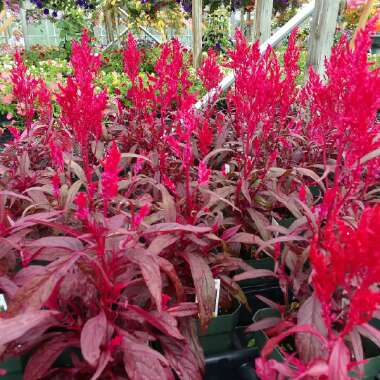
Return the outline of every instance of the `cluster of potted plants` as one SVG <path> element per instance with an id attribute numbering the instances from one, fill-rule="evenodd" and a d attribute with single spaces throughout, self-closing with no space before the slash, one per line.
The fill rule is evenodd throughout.
<path id="1" fill-rule="evenodd" d="M 297 86 L 299 52 L 295 32 L 290 38 L 282 67 L 271 48 L 261 59 L 258 44 L 250 47 L 238 31 L 235 49 L 229 52 L 227 67 L 235 72 L 235 86 L 224 95 L 217 91 L 222 74 L 212 51 L 197 72 L 206 90 L 216 90 L 203 111 L 196 110 L 183 49 L 177 40 L 164 44 L 154 68 L 156 76 L 140 77 L 141 54 L 131 34 L 124 52 L 124 70 L 132 85 L 125 96 L 108 97 L 106 88 L 96 89 L 95 82 L 101 66 L 101 57 L 93 52 L 86 32 L 73 46 L 71 59 L 72 75 L 53 94 L 41 79 L 30 75 L 18 53 L 11 74 L 13 90 L 25 128 L 21 131 L 9 126 L 13 139 L 0 154 L 0 289 L 8 306 L 0 314 L 0 375 L 11 376 L 15 357 L 26 379 L 203 379 L 206 363 L 209 377 L 223 378 L 221 372 L 228 369 L 241 378 L 280 379 L 338 379 L 363 378 L 379 371 L 377 358 L 380 336 L 377 325 L 379 298 L 380 263 L 378 190 L 380 139 L 376 114 L 380 106 L 379 92 L 380 82 L 379 69 L 372 70 L 367 61 L 371 25 L 358 35 L 354 51 L 343 37 L 326 64 L 326 80 L 322 81 L 312 70 L 304 87 Z M 59 116 L 53 115 L 52 96 L 59 105 Z"/>

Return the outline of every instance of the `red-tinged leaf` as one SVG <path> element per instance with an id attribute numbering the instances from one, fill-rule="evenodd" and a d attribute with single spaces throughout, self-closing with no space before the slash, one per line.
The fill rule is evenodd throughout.
<path id="1" fill-rule="evenodd" d="M 0 195 L 9 197 L 14 198 L 15 198 L 28 201 L 28 202 L 32 203 L 33 201 L 32 199 L 28 197 L 11 191 L 3 190 L 1 192 L 0 190 Z"/>
<path id="2" fill-rule="evenodd" d="M 258 377 L 262 380 L 276 380 L 293 379 L 295 376 L 295 370 L 290 368 L 288 362 L 280 362 L 274 359 L 266 360 L 260 357 L 255 360 L 255 365 Z"/>
<path id="3" fill-rule="evenodd" d="M 197 366 L 200 372 L 204 375 L 205 369 L 205 362 L 203 349 L 200 345 L 198 337 L 198 330 L 194 318 L 185 318 L 180 320 L 180 330 L 183 335 L 184 336 L 189 347 L 196 359 Z"/>
<path id="4" fill-rule="evenodd" d="M 211 270 L 203 257 L 193 252 L 185 252 L 181 253 L 183 257 L 189 265 L 191 270 L 194 285 L 199 305 L 200 323 L 202 331 L 206 331 L 209 321 L 212 317 L 215 305 L 215 300 L 216 294 L 215 289 L 215 285 Z"/>
<path id="5" fill-rule="evenodd" d="M 33 278 L 46 274 L 47 270 L 45 266 L 35 265 L 30 265 L 30 266 L 23 268 L 15 274 L 14 280 L 15 284 L 16 284 L 21 287 L 26 283 L 32 280 Z"/>
<path id="6" fill-rule="evenodd" d="M 69 165 L 70 169 L 72 169 L 76 176 L 84 183 L 86 183 L 86 178 L 85 174 L 83 170 L 79 164 L 72 160 L 67 161 L 67 162 Z"/>
<path id="7" fill-rule="evenodd" d="M 222 240 L 227 241 L 233 237 L 233 236 L 237 234 L 237 233 L 241 227 L 241 225 L 236 225 L 236 226 L 226 229 L 223 233 L 221 237 Z"/>
<path id="8" fill-rule="evenodd" d="M 261 295 L 257 295 L 256 297 L 265 304 L 269 306 L 269 307 L 280 311 L 280 312 L 285 309 L 285 306 L 279 304 L 274 302 L 266 297 Z"/>
<path id="9" fill-rule="evenodd" d="M 275 276 L 274 272 L 264 269 L 255 269 L 251 268 L 251 269 L 247 271 L 240 274 L 238 274 L 233 277 L 233 281 L 240 281 L 250 279 L 258 278 L 262 277 Z"/>
<path id="10" fill-rule="evenodd" d="M 251 208 L 247 208 L 248 213 L 255 224 L 258 231 L 263 240 L 269 240 L 270 238 L 270 234 L 267 229 L 267 228 L 270 224 L 263 214 Z"/>
<path id="11" fill-rule="evenodd" d="M 2 368 L 0 368 L 0 376 L 4 376 L 7 375 L 7 370 L 6 370 Z"/>
<path id="12" fill-rule="evenodd" d="M 50 236 L 48 237 L 43 237 L 39 239 L 31 241 L 26 244 L 27 247 L 31 247 L 62 248 L 72 251 L 79 251 L 83 249 L 83 245 L 81 241 L 73 237 L 63 236 Z"/>
<path id="13" fill-rule="evenodd" d="M 241 214 L 241 210 L 235 206 L 236 205 L 224 197 L 226 197 L 233 193 L 235 189 L 233 186 L 225 186 L 227 187 L 216 189 L 218 190 L 212 191 L 211 190 L 204 188 L 200 188 L 200 192 L 203 193 L 210 195 L 210 201 L 207 203 L 206 207 L 210 209 L 214 204 L 218 203 L 218 201 L 230 206 L 231 208 Z"/>
<path id="14" fill-rule="evenodd" d="M 220 274 L 218 274 L 218 277 L 221 281 L 223 288 L 226 290 L 237 300 L 251 313 L 251 309 L 248 302 L 246 295 L 237 282 L 234 282 L 231 278 L 226 275 Z"/>
<path id="15" fill-rule="evenodd" d="M 282 193 L 278 193 L 274 191 L 267 191 L 266 193 L 274 198 L 279 202 L 292 213 L 295 218 L 298 218 L 302 216 L 300 211 L 297 207 L 294 200 L 290 197 Z"/>
<path id="16" fill-rule="evenodd" d="M 26 216 L 17 220 L 16 222 L 12 223 L 12 225 L 9 229 L 9 232 L 16 233 L 16 232 L 20 232 L 25 229 L 36 225 L 38 222 L 33 218 L 42 218 L 46 223 L 55 219 L 61 214 L 62 214 L 62 211 L 52 211 L 50 212 L 43 212 L 36 214 Z"/>
<path id="17" fill-rule="evenodd" d="M 50 340 L 49 340 L 40 347 L 32 356 L 28 361 L 26 368 L 25 368 L 23 380 L 38 380 L 44 377 L 47 373 L 50 368 L 54 363 L 58 357 L 66 348 L 70 347 L 74 347 L 79 345 L 78 337 L 74 334 L 62 334 Z"/>
<path id="18" fill-rule="evenodd" d="M 54 262 L 46 266 L 46 272 L 38 276 L 34 277 L 20 288 L 12 301 L 8 312 L 12 315 L 21 312 L 39 310 L 49 299 L 52 294 L 56 291 L 56 288 L 66 274 L 74 265 L 80 256 L 79 254 L 75 254 L 68 259 L 66 258 L 54 261 Z"/>
<path id="19" fill-rule="evenodd" d="M 39 223 L 37 220 L 41 220 L 47 222 L 51 222 L 51 219 L 55 219 L 62 214 L 62 211 L 49 211 L 51 212 L 47 212 L 37 213 L 35 214 L 22 217 L 15 222 L 12 226 L 12 230 L 20 229 L 24 229 Z"/>
<path id="20" fill-rule="evenodd" d="M 98 365 L 96 371 L 93 375 L 90 380 L 97 380 L 102 374 L 104 370 L 113 357 L 111 357 L 111 353 L 108 349 L 107 351 L 103 351 L 100 356 Z"/>
<path id="21" fill-rule="evenodd" d="M 164 367 L 168 368 L 169 364 L 165 357 L 145 344 L 138 341 L 130 335 L 124 335 L 122 346 L 124 358 L 125 369 L 130 380 L 150 380 L 154 379 L 167 380 L 173 380 L 173 377 L 170 377 L 168 371 L 166 371 Z"/>
<path id="22" fill-rule="evenodd" d="M 175 289 L 176 293 L 177 300 L 178 302 L 182 302 L 183 301 L 185 296 L 185 292 L 182 284 L 174 266 L 171 262 L 167 260 L 162 257 L 159 257 L 159 261 L 160 269 L 168 276 L 172 283 Z"/>
<path id="23" fill-rule="evenodd" d="M 56 319 L 52 318 L 46 321 L 41 325 L 39 325 L 31 329 L 25 334 L 12 343 L 12 345 L 15 345 L 21 348 L 20 354 L 27 353 L 36 348 L 37 346 L 51 337 L 61 334 L 59 333 L 47 332 L 51 327 L 58 328 L 62 327 L 61 323 L 59 323 Z"/>
<path id="24" fill-rule="evenodd" d="M 211 228 L 207 227 L 202 227 L 190 225 L 183 225 L 175 223 L 160 223 L 149 227 L 143 232 L 146 234 L 164 232 L 170 232 L 181 231 L 195 233 L 206 233 L 211 231 Z"/>
<path id="25" fill-rule="evenodd" d="M 362 335 L 369 339 L 373 342 L 379 347 L 380 347 L 380 331 L 376 328 L 367 323 L 361 325 L 356 327 L 357 331 Z"/>
<path id="26" fill-rule="evenodd" d="M 105 341 L 107 330 L 107 319 L 103 310 L 98 315 L 86 321 L 81 332 L 80 341 L 81 348 L 82 354 L 84 358 L 91 366 L 95 366 L 97 363 L 101 353 L 100 347 Z"/>
<path id="27" fill-rule="evenodd" d="M 354 354 L 356 362 L 361 363 L 364 359 L 364 352 L 362 343 L 360 335 L 357 329 L 353 329 L 349 334 L 350 342 L 351 340 L 352 350 Z M 362 372 L 363 368 L 363 365 L 360 365 L 359 368 Z"/>
<path id="28" fill-rule="evenodd" d="M 154 238 L 149 246 L 148 250 L 153 253 L 157 255 L 158 255 L 164 250 L 176 242 L 179 238 L 178 236 L 166 235 L 160 235 L 155 238 Z"/>
<path id="29" fill-rule="evenodd" d="M 232 149 L 222 148 L 218 148 L 213 150 L 206 155 L 203 160 L 205 163 L 214 156 L 220 153 L 233 152 L 233 150 Z"/>
<path id="30" fill-rule="evenodd" d="M 15 282 L 14 282 L 11 280 L 6 276 L 2 276 L 1 278 L 0 276 L 0 291 L 4 292 L 8 297 L 12 299 L 15 295 L 18 289 L 18 287 Z"/>
<path id="31" fill-rule="evenodd" d="M 254 244 L 256 243 L 256 239 L 255 235 L 243 232 L 239 232 L 241 233 L 237 233 L 228 240 L 229 243 L 235 243 L 250 244 Z"/>
<path id="32" fill-rule="evenodd" d="M 241 191 L 243 195 L 250 205 L 252 204 L 252 200 L 249 191 L 249 185 L 248 181 L 247 181 L 243 179 L 241 185 Z"/>
<path id="33" fill-rule="evenodd" d="M 344 342 L 343 338 L 338 338 L 334 345 L 329 359 L 329 363 L 328 378 L 336 380 L 347 380 L 352 379 L 348 372 L 348 367 L 350 363 L 350 353 Z"/>
<path id="34" fill-rule="evenodd" d="M 125 215 L 121 214 L 118 214 L 106 220 L 107 228 L 112 231 L 118 230 L 119 229 L 125 226 L 127 218 Z"/>
<path id="35" fill-rule="evenodd" d="M 32 329 L 38 326 L 50 323 L 59 313 L 55 311 L 49 311 L 41 310 L 43 311 L 28 312 L 24 313 L 12 318 L 0 318 L 0 346 L 4 345 L 17 339 L 21 337 L 26 333 Z"/>
<path id="36" fill-rule="evenodd" d="M 147 250 L 140 248 L 134 248 L 136 249 L 131 249 L 126 252 L 128 259 L 135 264 L 139 266 L 143 277 L 146 284 L 156 304 L 158 310 L 161 311 L 162 309 L 162 301 L 161 297 L 162 291 L 162 283 L 159 262 L 159 257 Z"/>
<path id="37" fill-rule="evenodd" d="M 270 328 L 278 324 L 281 320 L 281 318 L 277 317 L 269 317 L 271 318 L 266 318 L 256 322 L 247 327 L 246 332 L 252 332 L 256 331 L 263 330 Z"/>
<path id="38" fill-rule="evenodd" d="M 319 301 L 315 295 L 313 294 L 302 304 L 297 314 L 297 325 L 313 325 L 323 336 L 327 336 L 327 329 L 322 318 L 321 306 Z M 295 341 L 297 350 L 301 359 L 304 363 L 308 363 L 318 358 L 327 359 L 326 354 L 326 350 L 324 350 L 321 341 L 315 336 L 308 334 L 301 333 L 296 335 Z"/>
<path id="39" fill-rule="evenodd" d="M 0 243 L 2 248 L 0 252 L 0 259 L 4 257 L 10 253 L 11 252 L 19 251 L 22 248 L 13 242 L 11 242 L 9 238 L 1 238 L 0 236 Z"/>
<path id="40" fill-rule="evenodd" d="M 266 330 L 266 333 L 268 337 L 276 336 L 281 333 L 285 331 L 294 326 L 294 324 L 292 321 L 286 320 L 282 320 L 274 326 Z"/>
<path id="41" fill-rule="evenodd" d="M 301 236 L 291 235 L 287 235 L 289 236 L 283 236 L 266 241 L 262 243 L 260 243 L 260 247 L 259 248 L 256 252 L 257 254 L 261 252 L 262 250 L 266 250 L 267 248 L 272 247 L 276 244 L 281 243 L 283 243 L 295 241 L 303 241 L 307 240 L 307 239 Z"/>
<path id="42" fill-rule="evenodd" d="M 165 355 L 171 366 L 174 370 L 180 380 L 203 380 L 203 375 L 197 364 L 197 358 L 191 350 L 187 342 L 179 341 L 170 337 L 164 336 L 159 336 L 158 338 L 164 351 Z"/>
<path id="43" fill-rule="evenodd" d="M 177 324 L 177 320 L 167 312 L 160 312 L 162 313 L 154 312 L 148 312 L 136 305 L 128 305 L 128 309 L 132 310 L 144 319 L 148 323 L 156 328 L 166 335 L 167 335 L 179 340 L 183 340 L 184 339 L 181 333 L 179 332 Z"/>
<path id="44" fill-rule="evenodd" d="M 325 187 L 322 178 L 317 175 L 315 171 L 306 168 L 296 167 L 293 169 L 301 174 L 301 175 L 309 177 L 315 181 L 324 191 L 325 189 Z"/>
<path id="45" fill-rule="evenodd" d="M 82 185 L 83 187 L 83 183 L 81 180 L 77 180 L 68 190 L 66 196 L 65 204 L 64 208 L 65 210 L 69 210 L 72 206 L 75 198 L 81 187 Z"/>
<path id="46" fill-rule="evenodd" d="M 173 198 L 168 191 L 165 186 L 159 184 L 158 188 L 160 189 L 162 196 L 162 205 L 165 222 L 170 223 L 175 223 L 176 221 L 176 206 L 174 201 Z"/>
<path id="47" fill-rule="evenodd" d="M 78 238 L 83 234 L 74 229 L 66 226 L 66 225 L 38 218 L 30 218 L 29 222 L 31 225 L 38 224 L 44 225 L 52 228 L 56 231 L 58 231 Z"/>
<path id="48" fill-rule="evenodd" d="M 184 303 L 180 303 L 175 306 L 171 307 L 165 311 L 174 317 L 179 318 L 187 317 L 197 315 L 198 311 L 198 307 L 195 303 L 189 302 L 182 302 Z"/>
<path id="49" fill-rule="evenodd" d="M 48 198 L 46 197 L 43 191 L 39 190 L 36 188 L 31 188 L 26 191 L 28 195 L 33 201 L 34 204 L 39 205 L 39 207 L 43 207 L 48 210 L 49 208 L 50 210 L 50 206 Z"/>
<path id="50" fill-rule="evenodd" d="M 311 334 L 316 336 L 325 344 L 327 344 L 326 340 L 320 333 L 320 332 L 310 325 L 306 325 L 304 326 L 297 326 L 293 327 L 273 338 L 269 339 L 262 350 L 261 355 L 264 358 L 269 355 L 280 342 L 287 337 L 293 334 L 300 333 L 298 332 L 303 332 Z"/>
<path id="51" fill-rule="evenodd" d="M 305 380 L 309 378 L 314 379 L 318 379 L 322 377 L 320 376 L 328 376 L 328 372 L 329 368 L 328 364 L 324 361 L 320 360 L 316 360 L 318 361 L 313 362 L 309 367 L 293 380 Z"/>

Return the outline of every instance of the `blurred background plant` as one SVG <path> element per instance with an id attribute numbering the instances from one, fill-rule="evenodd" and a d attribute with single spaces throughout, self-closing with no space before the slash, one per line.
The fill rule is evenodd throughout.
<path id="1" fill-rule="evenodd" d="M 225 53 L 232 46 L 232 42 L 230 38 L 230 8 L 222 5 L 220 7 L 212 11 L 206 15 L 205 22 L 205 28 L 203 38 L 203 48 L 206 52 L 211 48 L 217 52 Z"/>
<path id="2" fill-rule="evenodd" d="M 344 7 L 341 16 L 340 28 L 350 33 L 351 33 L 355 30 L 357 26 L 364 7 L 366 2 L 365 0 L 358 1 L 351 1 L 347 2 L 347 6 Z M 380 5 L 380 0 L 376 0 L 371 8 L 370 13 L 370 17 L 372 17 L 379 11 Z M 380 28 L 380 21 L 378 24 L 378 28 Z"/>

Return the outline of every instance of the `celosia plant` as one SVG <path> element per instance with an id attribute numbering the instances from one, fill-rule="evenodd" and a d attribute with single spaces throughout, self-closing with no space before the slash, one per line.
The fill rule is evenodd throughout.
<path id="1" fill-rule="evenodd" d="M 326 64 L 327 82 L 323 83 L 311 70 L 309 82 L 300 94 L 301 104 L 311 108 L 302 132 L 307 142 L 303 151 L 304 157 L 315 162 L 321 162 L 319 175 L 313 173 L 316 183 L 325 193 L 322 199 L 312 200 L 299 192 L 297 203 L 304 209 L 305 215 L 293 223 L 294 227 L 280 231 L 286 246 L 282 250 L 283 259 L 290 263 L 290 276 L 279 269 L 278 275 L 291 286 L 299 306 L 298 313 L 288 313 L 282 309 L 283 320 L 262 320 L 248 329 L 255 330 L 259 327 L 268 328 L 272 337 L 264 348 L 260 359 L 255 362 L 261 379 L 304 378 L 348 379 L 363 375 L 364 353 L 361 336 L 371 339 L 378 345 L 379 332 L 368 322 L 378 313 L 380 297 L 377 287 L 379 279 L 377 236 L 379 227 L 376 221 L 380 209 L 376 206 L 370 206 L 378 180 L 379 124 L 376 117 L 380 104 L 376 93 L 380 87 L 379 70 L 371 71 L 367 58 L 367 50 L 370 45 L 369 30 L 358 35 L 354 51 L 349 50 L 347 41 L 343 38 L 334 49 L 331 58 Z M 283 351 L 285 358 L 284 364 L 267 358 L 275 346 L 288 336 L 295 334 L 295 346 L 298 356 L 290 355 Z M 293 242 L 295 233 L 301 241 L 297 245 Z M 309 257 L 310 269 L 303 267 Z M 364 90 L 367 96 L 359 98 Z"/>
<path id="2" fill-rule="evenodd" d="M 225 253 L 221 247 L 234 236 L 239 243 L 238 228 L 231 229 L 220 217 L 221 204 L 213 200 L 213 191 L 209 190 L 213 157 L 211 142 L 203 147 L 204 160 L 199 160 L 195 144 L 198 117 L 191 107 L 195 98 L 189 92 L 190 84 L 179 41 L 164 45 L 156 70 L 160 75 L 144 85 L 138 77 L 130 90 L 128 100 L 133 107 L 120 106 L 119 119 L 105 127 L 103 121 L 106 103 L 106 92 L 95 92 L 94 79 L 100 64 L 100 57 L 93 54 L 85 32 L 80 42 L 73 44 L 72 60 L 73 74 L 56 95 L 61 109 L 60 117 L 52 120 L 51 109 L 47 107 L 40 118 L 33 108 L 27 119 L 29 133 L 18 136 L 1 152 L 0 232 L 4 247 L 0 254 L 0 288 L 5 294 L 9 309 L 0 316 L 0 344 L 3 348 L 1 360 L 12 356 L 29 355 L 24 377 L 28 380 L 44 377 L 97 378 L 118 377 L 132 379 L 150 378 L 173 379 L 175 374 L 181 379 L 201 379 L 204 370 L 203 353 L 197 341 L 195 323 L 198 318 L 201 330 L 206 330 L 215 306 L 214 278 L 219 277 L 224 285 L 223 300 L 242 293 L 228 275 L 235 270 L 244 270 L 247 266 L 244 262 Z M 20 59 L 17 60 L 15 86 L 22 88 L 20 103 L 34 95 L 34 89 Z M 70 367 L 60 368 L 55 361 L 64 352 L 71 353 Z M 41 83 L 40 99 L 49 99 L 48 89 Z M 132 63 L 126 57 L 126 72 L 135 77 L 137 73 L 128 69 Z M 134 41 L 129 37 L 129 51 L 135 58 Z"/>

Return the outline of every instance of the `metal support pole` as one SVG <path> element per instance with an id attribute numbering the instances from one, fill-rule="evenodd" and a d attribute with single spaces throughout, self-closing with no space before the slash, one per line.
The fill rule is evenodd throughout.
<path id="1" fill-rule="evenodd" d="M 306 78 L 307 76 L 309 67 L 313 66 L 316 72 L 321 76 L 323 76 L 325 59 L 330 56 L 336 28 L 340 4 L 339 0 L 316 0 L 316 7 L 311 29 L 308 56 L 306 68 Z"/>
<path id="2" fill-rule="evenodd" d="M 260 43 L 262 43 L 269 39 L 271 34 L 271 26 L 273 6 L 273 0 L 256 0 L 256 6 L 255 29 L 255 41 L 260 39 Z"/>
<path id="3" fill-rule="evenodd" d="M 192 19 L 193 49 L 192 54 L 193 52 L 193 65 L 195 69 L 199 68 L 201 62 L 202 48 L 202 0 L 192 0 Z"/>

